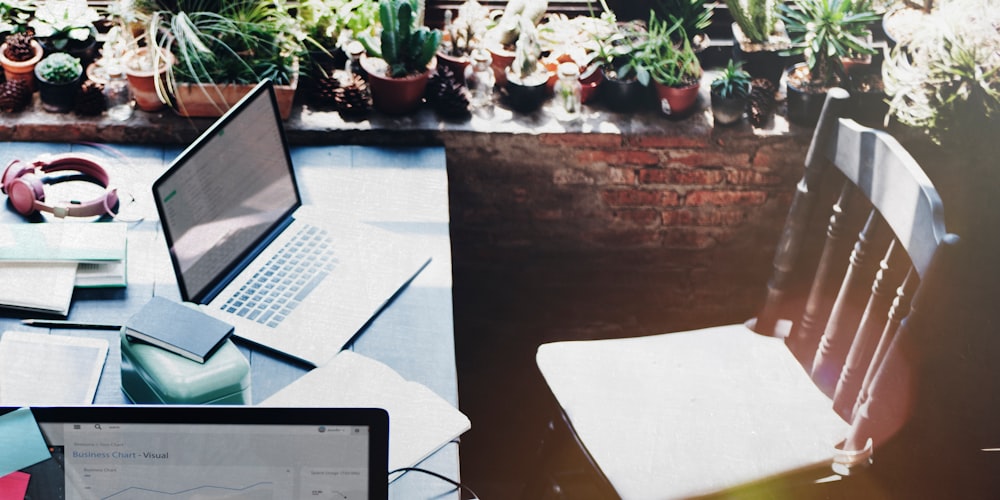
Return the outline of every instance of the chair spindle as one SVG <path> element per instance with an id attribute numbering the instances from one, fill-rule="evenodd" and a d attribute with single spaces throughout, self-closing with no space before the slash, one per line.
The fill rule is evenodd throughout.
<path id="1" fill-rule="evenodd" d="M 880 248 L 879 241 L 885 239 L 890 230 L 876 210 L 872 210 L 851 254 L 849 266 L 844 278 L 813 361 L 811 373 L 817 385 L 825 394 L 832 397 L 849 351 L 856 335 L 867 299 L 866 290 L 870 289 L 871 283 L 866 277 L 871 275 L 877 262 L 872 259 L 874 249 Z"/>
<path id="2" fill-rule="evenodd" d="M 899 287 L 907 269 L 907 257 L 894 239 L 881 263 L 872 286 L 872 293 L 864 313 L 855 338 L 851 345 L 834 392 L 834 408 L 845 420 L 850 421 L 858 393 L 879 341 L 880 336 L 888 322 L 888 317 L 895 295 L 894 291 Z"/>

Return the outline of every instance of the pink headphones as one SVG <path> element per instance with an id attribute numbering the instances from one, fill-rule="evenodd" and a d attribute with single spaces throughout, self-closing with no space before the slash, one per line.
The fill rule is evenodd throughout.
<path id="1" fill-rule="evenodd" d="M 105 169 L 92 157 L 81 154 L 40 155 L 30 163 L 15 159 L 9 163 L 3 173 L 0 191 L 7 195 L 16 211 L 25 216 L 29 216 L 38 211 L 49 212 L 60 218 L 68 216 L 79 217 L 97 216 L 107 214 L 114 215 L 112 211 L 118 201 L 117 190 L 109 187 L 109 176 Z M 44 185 L 59 181 L 40 175 L 58 171 L 72 171 L 79 172 L 84 180 L 99 185 L 105 189 L 103 196 L 84 202 L 75 201 L 46 203 Z"/>

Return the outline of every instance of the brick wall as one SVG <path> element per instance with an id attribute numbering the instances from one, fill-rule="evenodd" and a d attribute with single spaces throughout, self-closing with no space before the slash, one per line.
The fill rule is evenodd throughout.
<path id="1" fill-rule="evenodd" d="M 781 129 L 755 133 L 746 123 L 731 129 L 714 130 L 705 114 L 676 122 L 656 117 L 626 133 L 450 133 L 442 137 L 448 156 L 456 275 L 492 276 L 505 285 L 579 296 L 578 307 L 563 314 L 598 314 L 592 308 L 616 309 L 616 316 L 634 320 L 637 329 L 651 332 L 746 319 L 757 308 L 769 271 L 775 243 L 802 167 L 810 131 Z"/>

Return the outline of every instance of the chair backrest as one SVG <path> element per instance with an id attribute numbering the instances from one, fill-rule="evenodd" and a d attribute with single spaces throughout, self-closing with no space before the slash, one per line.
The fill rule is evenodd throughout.
<path id="1" fill-rule="evenodd" d="M 932 280 L 941 254 L 957 244 L 957 237 L 946 233 L 941 200 L 930 181 L 913 158 L 891 136 L 840 117 L 849 97 L 846 91 L 834 88 L 829 94 L 806 158 L 804 175 L 798 186 L 777 251 L 766 301 L 756 321 L 756 332 L 777 335 L 778 324 L 792 322 L 785 343 L 818 385 L 831 399 L 836 410 L 853 428 L 844 445 L 850 451 L 888 439 L 902 424 L 908 395 L 898 393 L 900 380 L 878 379 L 892 354 L 893 341 L 920 319 L 919 288 Z M 832 201 L 832 210 L 825 215 L 815 212 L 825 199 Z"/>

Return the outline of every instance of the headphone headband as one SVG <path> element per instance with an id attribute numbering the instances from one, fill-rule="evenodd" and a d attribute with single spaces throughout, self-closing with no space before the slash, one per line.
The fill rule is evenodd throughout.
<path id="1" fill-rule="evenodd" d="M 117 190 L 109 187 L 110 178 L 107 172 L 93 156 L 75 153 L 42 154 L 29 163 L 16 159 L 10 162 L 3 173 L 0 190 L 8 196 L 15 210 L 22 215 L 29 216 L 38 211 L 48 212 L 60 218 L 69 216 L 76 217 L 86 217 L 111 214 L 111 210 L 118 202 Z M 46 203 L 44 185 L 52 182 L 48 179 L 38 175 L 38 171 L 44 174 L 61 171 L 78 171 L 84 179 L 105 188 L 105 192 L 97 198 L 83 202 L 70 201 L 66 202 Z"/>

